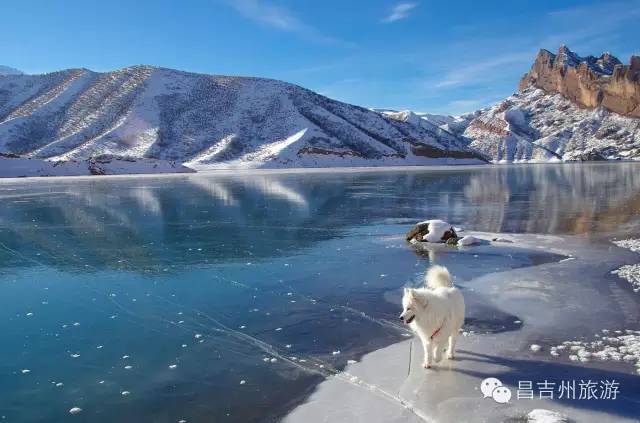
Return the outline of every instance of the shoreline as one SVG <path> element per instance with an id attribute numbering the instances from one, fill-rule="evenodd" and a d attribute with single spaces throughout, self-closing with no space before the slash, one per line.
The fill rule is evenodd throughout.
<path id="1" fill-rule="evenodd" d="M 633 260 L 633 254 L 612 245 L 592 243 L 582 237 L 526 234 L 496 234 L 468 231 L 472 235 L 484 238 L 498 236 L 514 239 L 513 246 L 528 249 L 542 249 L 574 258 L 529 267 L 488 274 L 460 284 L 463 289 L 474 289 L 502 310 L 517 315 L 523 324 L 520 330 L 493 334 L 479 334 L 459 338 L 458 357 L 454 362 L 443 361 L 428 371 L 420 366 L 422 352 L 419 341 L 415 337 L 369 353 L 358 363 L 348 365 L 339 377 L 328 378 L 320 384 L 306 402 L 291 411 L 284 421 L 289 423 L 362 419 L 372 422 L 472 421 L 498 421 L 524 419 L 532 409 L 542 408 L 560 412 L 577 421 L 598 421 L 615 416 L 617 422 L 636 421 L 633 412 L 640 390 L 637 383 L 639 377 L 616 363 L 600 362 L 570 364 L 566 357 L 549 356 L 549 347 L 567 340 L 592 336 L 602 329 L 622 329 L 631 325 L 633 318 L 622 318 L 609 310 L 618 301 L 638 302 L 637 298 L 630 297 L 625 281 L 606 276 L 612 269 Z M 558 377 L 579 379 L 613 377 L 621 382 L 621 396 L 615 401 L 603 402 L 533 400 L 517 399 L 518 380 L 550 380 Z M 509 404 L 499 404 L 483 398 L 479 390 L 480 381 L 489 377 L 498 377 L 513 391 L 513 397 Z M 580 303 L 575 306 L 558 294 L 564 290 L 580 297 Z M 605 287 L 616 295 L 605 298 L 602 305 L 590 300 L 600 296 Z M 542 351 L 534 352 L 529 348 L 533 343 L 542 345 Z M 349 407 L 341 407 L 343 398 L 349 397 Z M 574 314 L 573 318 L 565 320 L 566 314 Z"/>
<path id="2" fill-rule="evenodd" d="M 314 174 L 337 173 L 343 174 L 356 173 L 371 173 L 398 172 L 402 171 L 411 172 L 433 171 L 438 172 L 455 172 L 461 169 L 514 168 L 550 166 L 554 167 L 563 166 L 606 166 L 612 163 L 629 164 L 640 163 L 640 161 L 632 160 L 612 160 L 608 161 L 570 162 L 545 162 L 511 163 L 463 164 L 439 165 L 415 165 L 332 167 L 323 167 L 269 168 L 229 168 L 198 170 L 193 173 L 136 173 L 101 175 L 68 175 L 46 176 L 0 177 L 0 184 L 7 183 L 42 181 L 57 181 L 123 179 L 137 178 L 141 179 L 158 178 L 195 178 L 205 176 L 243 176 L 281 174 Z"/>

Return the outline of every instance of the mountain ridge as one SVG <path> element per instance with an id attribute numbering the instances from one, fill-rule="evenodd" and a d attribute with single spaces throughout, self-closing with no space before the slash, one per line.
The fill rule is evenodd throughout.
<path id="1" fill-rule="evenodd" d="M 152 158 L 187 163 L 195 167 L 289 167 L 414 164 L 466 162 L 484 162 L 485 158 L 439 127 L 417 127 L 363 108 L 333 100 L 296 85 L 267 78 L 206 75 L 149 66 L 133 66 L 104 74 L 79 68 L 40 75 L 5 76 L 0 78 L 0 151 L 53 160 L 85 159 L 98 154 Z"/>
<path id="2" fill-rule="evenodd" d="M 588 108 L 602 107 L 624 116 L 640 118 L 640 56 L 631 56 L 629 65 L 625 65 L 617 58 L 609 53 L 604 53 L 599 57 L 589 56 L 581 57 L 562 44 L 556 55 L 543 48 L 538 54 L 529 72 L 522 77 L 519 86 L 520 91 L 525 90 L 530 85 L 550 93 L 559 93 L 580 106 Z"/>
<path id="3" fill-rule="evenodd" d="M 82 161 L 101 156 L 155 160 L 186 165 L 194 169 L 377 166 L 626 159 L 640 159 L 640 119 L 635 116 L 634 104 L 640 71 L 640 58 L 633 56 L 628 66 L 609 53 L 582 57 L 562 45 L 556 54 L 541 49 L 530 70 L 520 81 L 519 92 L 493 106 L 460 116 L 452 116 L 382 109 L 370 109 L 337 101 L 297 85 L 269 78 L 209 75 L 146 65 L 137 65 L 110 72 L 95 72 L 84 68 L 70 69 L 38 75 L 14 74 L 0 76 L 0 153 L 53 161 Z"/>

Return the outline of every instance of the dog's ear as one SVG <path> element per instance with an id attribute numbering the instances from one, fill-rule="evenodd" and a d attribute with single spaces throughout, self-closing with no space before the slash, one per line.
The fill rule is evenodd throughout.
<path id="1" fill-rule="evenodd" d="M 411 289 L 409 294 L 412 302 L 422 307 L 426 307 L 428 303 L 427 299 L 421 296 L 416 295 L 414 289 Z"/>
<path id="2" fill-rule="evenodd" d="M 418 302 L 419 304 L 419 300 L 418 298 L 415 294 L 415 290 L 411 288 L 405 288 L 405 291 L 407 295 L 411 302 Z"/>

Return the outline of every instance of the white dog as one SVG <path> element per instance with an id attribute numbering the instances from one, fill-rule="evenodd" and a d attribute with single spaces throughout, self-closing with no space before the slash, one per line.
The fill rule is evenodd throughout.
<path id="1" fill-rule="evenodd" d="M 421 339 L 424 350 L 424 358 L 423 367 L 430 368 L 433 362 L 440 362 L 443 350 L 447 349 L 447 357 L 453 360 L 457 336 L 464 322 L 465 308 L 464 298 L 460 290 L 453 286 L 449 272 L 444 266 L 432 266 L 426 274 L 426 288 L 411 289 L 405 287 L 402 301 L 403 309 L 400 319 L 407 324 Z M 448 348 L 446 344 L 448 340 Z"/>

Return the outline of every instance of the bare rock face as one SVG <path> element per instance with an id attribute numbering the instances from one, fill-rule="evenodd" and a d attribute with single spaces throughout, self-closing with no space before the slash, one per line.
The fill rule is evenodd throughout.
<path id="1" fill-rule="evenodd" d="M 640 56 L 632 56 L 629 65 L 624 65 L 615 57 L 606 52 L 599 57 L 589 56 L 583 58 L 562 45 L 556 55 L 543 49 L 539 52 L 531 69 L 522 79 L 519 86 L 520 91 L 524 91 L 529 87 L 539 88 L 548 93 L 559 93 L 580 107 L 591 108 L 601 107 L 624 116 L 640 118 Z"/>

